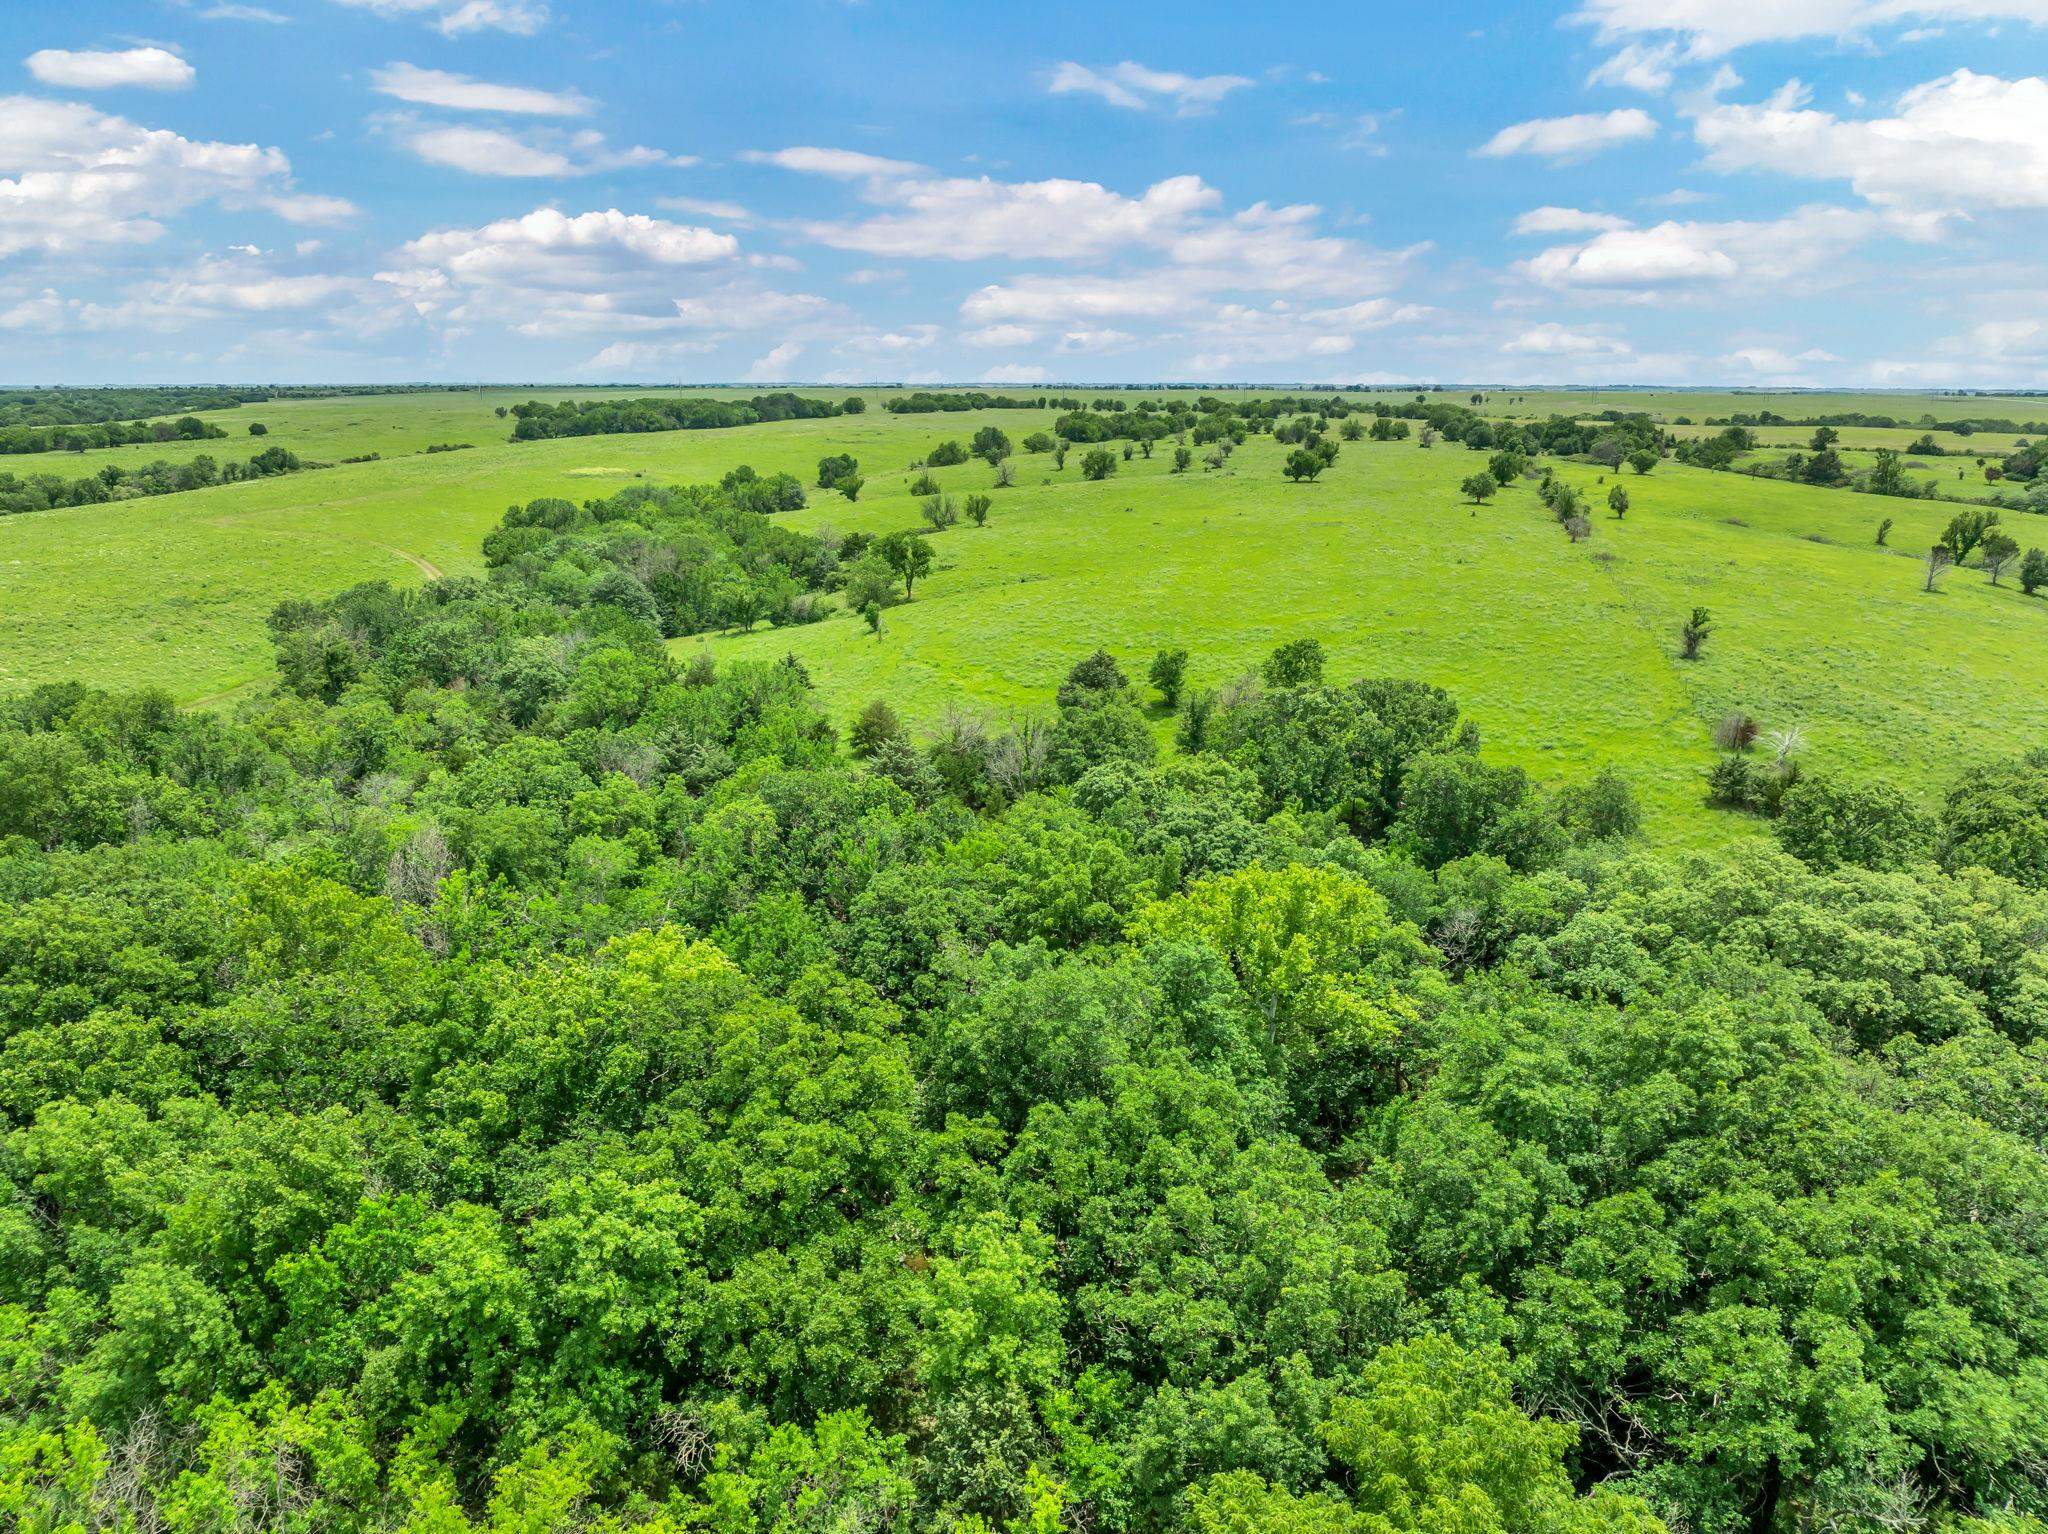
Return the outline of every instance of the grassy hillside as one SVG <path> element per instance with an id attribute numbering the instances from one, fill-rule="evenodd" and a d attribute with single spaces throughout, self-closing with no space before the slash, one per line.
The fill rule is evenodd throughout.
<path id="1" fill-rule="evenodd" d="M 874 639 L 853 619 L 706 640 L 716 655 L 799 655 L 839 716 L 882 694 L 927 726 L 950 706 L 1002 712 L 1042 705 L 1075 654 L 1105 643 L 1136 672 L 1161 645 L 1189 647 L 1196 686 L 1220 685 L 1288 637 L 1321 637 L 1337 671 L 1417 675 L 1449 687 L 1505 753 L 1551 782 L 1624 761 L 1665 835 L 1714 836 L 1740 823 L 1694 816 L 1712 722 L 1731 707 L 1806 732 L 1814 765 L 1937 783 L 1960 764 L 2048 739 L 2048 701 L 2028 680 L 2048 673 L 2048 604 L 1956 571 L 1938 596 L 1923 595 L 1916 560 L 1954 509 L 1664 466 L 1648 477 L 1624 476 L 1635 505 L 1624 522 L 1599 514 L 1591 541 L 1572 546 L 1524 485 L 1474 512 L 1455 488 L 1482 460 L 1456 447 L 1353 443 L 1318 484 L 1291 486 L 1278 473 L 1284 448 L 1256 438 L 1221 473 L 1170 474 L 1170 449 L 1097 485 L 1025 455 L 986 528 L 958 527 L 935 538 L 940 565 Z M 708 480 L 740 461 L 809 478 L 824 452 L 853 452 L 869 479 L 859 505 L 816 491 L 798 526 L 883 531 L 917 524 L 908 466 L 938 441 L 995 420 L 1016 437 L 1048 421 L 1043 412 L 856 417 L 720 431 L 507 443 L 493 407 L 531 396 L 513 390 L 248 406 L 276 442 L 318 457 L 382 451 L 384 460 L 174 496 L 16 517 L 0 525 L 0 690 L 63 677 L 166 686 L 184 702 L 218 701 L 269 676 L 263 615 L 281 595 L 320 595 L 365 578 L 406 583 L 480 569 L 478 542 L 508 504 L 541 495 L 597 496 L 633 479 Z M 1695 602 L 1712 608 L 1719 626 L 1700 664 L 1675 659 L 1677 625 Z M 987 488 L 993 474 L 977 462 L 938 474 L 950 491 Z M 2008 513 L 2023 543 L 2048 545 L 2048 521 Z M 1601 508 L 1608 488 L 1596 470 L 1565 467 Z M 444 440 L 477 443 L 465 452 L 420 456 L 419 447 Z M 1896 519 L 1889 552 L 1871 536 L 1882 517 Z M 1839 408 L 1904 407 L 1869 397 Z"/>
<path id="2" fill-rule="evenodd" d="M 1284 448 L 1254 440 L 1221 473 L 1172 476 L 1165 458 L 1127 463 L 1111 481 L 1087 485 L 1075 471 L 1000 494 L 988 528 L 958 527 L 938 536 L 939 566 L 875 639 L 851 619 L 711 641 L 714 654 L 798 655 L 828 697 L 851 709 L 872 696 L 902 700 L 927 725 L 949 705 L 1004 710 L 1042 704 L 1075 653 L 1104 643 L 1136 673 L 1160 646 L 1188 646 L 1196 686 L 1223 684 L 1288 637 L 1320 636 L 1336 671 L 1411 674 L 1448 686 L 1512 758 L 1552 781 L 1624 760 L 1670 832 L 1697 807 L 1713 721 L 1740 706 L 1771 727 L 1800 725 L 1815 765 L 1941 780 L 1953 764 L 2048 736 L 2048 702 L 2024 678 L 2048 673 L 2048 605 L 1964 571 L 1927 597 L 1911 552 L 1933 541 L 1952 508 L 1824 491 L 1665 464 L 1649 477 L 1625 476 L 1634 506 L 1623 522 L 1602 514 L 1588 543 L 1572 546 L 1524 484 L 1474 512 L 1454 487 L 1480 460 L 1457 448 L 1353 443 L 1318 484 L 1291 486 L 1278 473 Z M 853 509 L 821 496 L 798 522 L 880 530 L 910 521 L 907 500 L 871 492 Z M 1693 603 L 1709 606 L 1719 623 L 1703 662 L 1676 659 L 1676 630 Z M 1602 507 L 1610 480 L 1572 465 L 1564 471 Z M 940 474 L 949 488 L 984 485 L 989 472 L 976 464 Z M 1875 547 L 1872 531 L 1884 515 L 1896 518 L 1891 551 Z M 2048 543 L 2048 524 L 2021 531 Z"/>

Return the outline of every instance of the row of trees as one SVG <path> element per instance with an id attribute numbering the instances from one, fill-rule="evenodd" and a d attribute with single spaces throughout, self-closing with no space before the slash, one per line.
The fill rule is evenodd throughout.
<path id="1" fill-rule="evenodd" d="M 865 410 L 865 401 L 856 395 L 837 403 L 779 391 L 746 399 L 725 400 L 696 396 L 672 396 L 623 399 L 528 401 L 513 405 L 508 412 L 516 421 L 510 440 L 517 442 L 571 436 L 728 428 L 783 420 L 824 418 L 842 414 L 858 414 Z"/>
<path id="2" fill-rule="evenodd" d="M 60 451 L 79 452 L 103 448 L 225 438 L 227 433 L 220 427 L 188 414 L 172 419 L 125 421 L 116 419 L 61 426 L 10 426 L 0 429 L 0 454 L 13 455 Z"/>
<path id="3" fill-rule="evenodd" d="M 160 460 L 130 468 L 111 463 L 103 465 L 96 474 L 71 480 L 52 474 L 15 475 L 0 470 L 0 515 L 161 495 L 285 474 L 326 465 L 304 461 L 287 449 L 272 446 L 245 460 L 220 463 L 209 455 L 199 455 L 181 464 Z"/>

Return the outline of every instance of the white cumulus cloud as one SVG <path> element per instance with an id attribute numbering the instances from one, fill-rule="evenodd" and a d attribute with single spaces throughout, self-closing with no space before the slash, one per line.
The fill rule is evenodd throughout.
<path id="1" fill-rule="evenodd" d="M 1229 93 L 1253 85 L 1251 79 L 1235 74 L 1196 76 L 1153 69 L 1128 60 L 1106 69 L 1095 69 L 1068 60 L 1057 65 L 1048 78 L 1048 90 L 1053 94 L 1089 94 L 1125 110 L 1141 110 L 1153 105 L 1172 104 L 1181 115 L 1195 115 L 1209 110 Z"/>
<path id="2" fill-rule="evenodd" d="M 645 145 L 614 150 L 595 129 L 567 135 L 522 135 L 492 128 L 461 124 L 408 129 L 401 134 L 402 143 L 421 160 L 478 175 L 513 178 L 566 177 L 648 165 L 693 163 L 686 157 L 673 157 Z"/>
<path id="3" fill-rule="evenodd" d="M 544 25 L 549 13 L 541 0 L 334 0 L 340 4 L 390 18 L 411 17 L 428 22 L 444 36 L 455 37 L 479 31 L 497 31 L 520 36 L 532 35 Z"/>
<path id="4" fill-rule="evenodd" d="M 1891 116 L 1849 120 L 1808 106 L 1804 91 L 1795 81 L 1759 105 L 1717 104 L 1698 115 L 1693 129 L 1711 167 L 1724 171 L 1761 169 L 1795 177 L 1846 181 L 1859 196 L 1886 207 L 1940 211 L 1973 208 L 2048 209 L 2048 79 L 2036 76 L 2008 79 L 1961 69 L 1903 92 Z"/>
<path id="5" fill-rule="evenodd" d="M 1622 108 L 1603 113 L 1590 113 L 1530 120 L 1503 128 L 1475 152 L 1488 157 L 1532 154 L 1557 161 L 1577 158 L 1620 144 L 1651 138 L 1656 132 L 1655 120 L 1638 108 Z"/>
<path id="6" fill-rule="evenodd" d="M 24 62 L 31 75 L 43 84 L 61 88 L 92 90 L 123 87 L 169 90 L 190 87 L 197 75 L 192 65 L 178 55 L 160 47 L 145 46 L 115 51 L 73 51 L 49 48 L 30 54 Z"/>
<path id="7" fill-rule="evenodd" d="M 1879 218 L 1855 210 L 1817 206 L 1804 208 L 1777 220 L 1708 222 L 1668 220 L 1649 227 L 1609 230 L 1582 242 L 1552 246 L 1517 266 L 1519 271 L 1544 286 L 1563 289 L 1652 290 L 1743 282 L 1777 283 L 1831 266 L 1886 225 Z"/>
<path id="8" fill-rule="evenodd" d="M 842 179 L 916 175 L 923 169 L 914 163 L 844 149 L 814 146 L 794 146 L 776 151 L 745 150 L 738 157 L 747 162 L 771 165 L 793 171 Z"/>
<path id="9" fill-rule="evenodd" d="M 1546 205 L 1523 213 L 1514 221 L 1513 232 L 1518 235 L 1595 232 L 1629 228 L 1631 220 L 1614 215 L 1563 207 Z"/>
<path id="10" fill-rule="evenodd" d="M 788 376 L 788 371 L 804 349 L 801 343 L 792 340 L 779 343 L 749 365 L 746 376 L 750 381 L 765 382 L 784 381 Z"/>
<path id="11" fill-rule="evenodd" d="M 591 111 L 591 103 L 575 91 L 557 91 L 482 81 L 466 75 L 397 62 L 372 72 L 372 88 L 381 94 L 413 104 L 453 110 L 561 117 L 585 116 Z"/>
<path id="12" fill-rule="evenodd" d="M 344 199 L 296 191 L 285 154 L 273 147 L 189 139 L 168 130 L 150 129 L 83 104 L 16 96 L 0 98 L 0 255 L 29 251 L 70 252 L 95 246 L 145 243 L 162 236 L 166 219 L 209 201 L 234 209 L 264 208 L 297 223 L 335 222 L 355 211 Z"/>
<path id="13" fill-rule="evenodd" d="M 1836 40 L 1864 37 L 1888 27 L 1947 22 L 1987 22 L 2048 23 L 2048 6 L 2041 0 L 1584 0 L 1571 19 L 1595 26 L 1605 40 L 1670 33 L 1683 39 L 1691 56 L 1709 59 L 1749 45 L 1813 38 Z"/>

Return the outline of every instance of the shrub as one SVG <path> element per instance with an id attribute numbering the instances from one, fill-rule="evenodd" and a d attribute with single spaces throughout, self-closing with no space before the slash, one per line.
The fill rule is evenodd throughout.
<path id="1" fill-rule="evenodd" d="M 1148 670 L 1148 679 L 1159 693 L 1164 704 L 1170 709 L 1177 707 L 1183 687 L 1189 652 L 1183 648 L 1161 650 L 1154 658 Z"/>
<path id="2" fill-rule="evenodd" d="M 1694 661 L 1700 657 L 1706 640 L 1713 628 L 1710 612 L 1703 607 L 1695 606 L 1681 629 L 1681 658 Z"/>

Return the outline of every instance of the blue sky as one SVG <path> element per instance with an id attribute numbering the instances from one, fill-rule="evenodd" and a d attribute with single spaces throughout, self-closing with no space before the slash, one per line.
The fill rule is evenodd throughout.
<path id="1" fill-rule="evenodd" d="M 1073 381 L 1633 383 L 1914 387 L 2048 386 L 2048 0 L 1603 0 L 1282 12 L 1236 4 L 902 4 L 813 0 L 38 0 L 0 10 L 0 379 L 10 382 L 193 380 Z"/>

